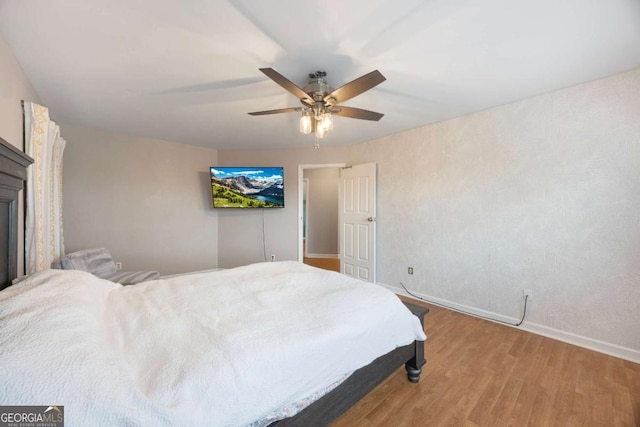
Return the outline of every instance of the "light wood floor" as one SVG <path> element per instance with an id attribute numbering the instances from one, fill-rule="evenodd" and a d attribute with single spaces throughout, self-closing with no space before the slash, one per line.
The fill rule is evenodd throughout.
<path id="1" fill-rule="evenodd" d="M 425 318 L 425 330 L 428 338 L 425 344 L 425 355 L 428 362 L 417 385 L 409 383 L 402 367 L 333 424 L 332 427 L 411 426 L 609 426 L 640 426 L 640 365 L 533 334 L 423 303 L 432 310 Z"/>
<path id="2" fill-rule="evenodd" d="M 303 257 L 303 263 L 305 264 L 324 269 L 329 270 L 340 272 L 340 260 L 337 258 L 311 258 Z"/>

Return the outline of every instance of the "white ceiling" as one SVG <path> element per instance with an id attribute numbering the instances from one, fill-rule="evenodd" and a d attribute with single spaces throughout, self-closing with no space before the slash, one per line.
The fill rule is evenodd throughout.
<path id="1" fill-rule="evenodd" d="M 325 69 L 330 85 L 337 87 L 377 68 L 388 81 L 344 104 L 386 114 L 379 123 L 336 117 L 334 130 L 321 143 L 327 146 L 349 145 L 640 67 L 640 0 L 365 0 L 283 1 L 245 0 L 0 0 L 0 30 L 55 121 L 223 149 L 312 147 L 314 138 L 297 133 L 298 113 L 253 117 L 247 112 L 299 106 L 298 100 L 257 70 L 269 66 L 303 87 L 308 73 Z"/>

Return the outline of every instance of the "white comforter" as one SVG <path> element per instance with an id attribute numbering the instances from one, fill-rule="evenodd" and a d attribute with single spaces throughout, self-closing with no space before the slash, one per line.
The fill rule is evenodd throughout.
<path id="1" fill-rule="evenodd" d="M 47 270 L 0 292 L 0 405 L 64 405 L 67 426 L 135 425 L 244 426 L 261 419 L 268 419 L 281 408 L 327 388 L 348 374 L 397 347 L 425 337 L 419 323 L 392 293 L 381 287 L 294 262 L 274 262 L 150 282 L 124 287 L 78 271 Z"/>

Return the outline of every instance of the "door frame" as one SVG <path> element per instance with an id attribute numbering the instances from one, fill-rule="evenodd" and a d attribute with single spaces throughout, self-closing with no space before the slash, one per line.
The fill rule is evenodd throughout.
<path id="1" fill-rule="evenodd" d="M 302 164 L 298 165 L 298 261 L 303 262 L 303 235 L 304 237 L 303 228 L 303 212 L 304 208 L 303 201 L 303 184 L 304 170 L 307 169 L 334 168 L 343 168 L 348 165 L 345 163 L 328 163 L 324 164 Z"/>
<path id="2" fill-rule="evenodd" d="M 307 199 L 308 200 L 309 185 L 309 181 L 307 178 L 303 178 L 302 183 L 303 181 L 303 194 L 302 198 L 303 206 L 303 210 L 302 214 L 303 216 L 303 227 L 302 234 L 303 248 L 304 250 L 304 244 L 308 243 L 307 239 L 308 237 L 308 210 L 309 206 L 308 203 L 304 204 L 305 199 L 304 195 L 306 191 Z M 303 259 L 305 254 L 303 250 Z M 305 220 L 306 217 L 306 222 Z"/>

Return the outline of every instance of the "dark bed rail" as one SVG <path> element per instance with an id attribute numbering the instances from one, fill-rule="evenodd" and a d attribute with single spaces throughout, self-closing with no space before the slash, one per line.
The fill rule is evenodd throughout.
<path id="1" fill-rule="evenodd" d="M 371 363 L 357 370 L 346 380 L 333 390 L 291 418 L 284 419 L 270 424 L 270 427 L 290 427 L 311 426 L 318 427 L 328 425 L 336 419 L 404 364 L 407 371 L 409 382 L 418 383 L 422 367 L 426 362 L 424 355 L 424 341 L 414 341 L 413 343 L 396 349 L 378 358 Z M 403 303 L 417 316 L 424 328 L 424 316 L 429 312 L 428 308 L 405 302 Z"/>

